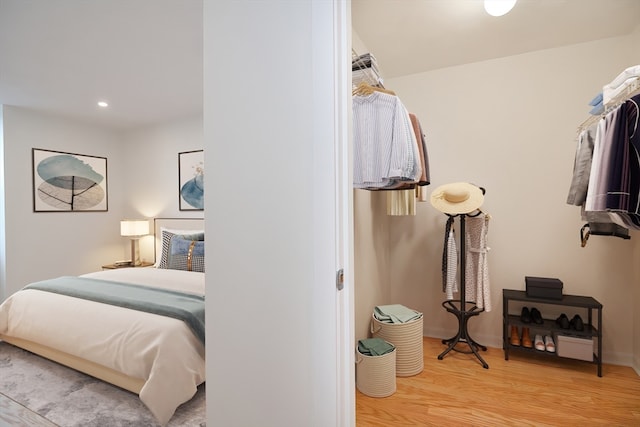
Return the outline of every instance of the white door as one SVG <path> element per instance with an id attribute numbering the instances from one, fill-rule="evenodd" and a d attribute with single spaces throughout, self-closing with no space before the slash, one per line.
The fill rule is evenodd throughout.
<path id="1" fill-rule="evenodd" d="M 355 416 L 353 347 L 352 230 L 349 164 L 350 60 L 350 1 L 217 0 L 204 2 L 204 141 L 207 194 L 205 200 L 207 315 L 207 424 L 224 426 L 297 427 L 353 427 Z M 345 290 L 336 289 L 336 272 L 342 267 L 346 273 Z"/>

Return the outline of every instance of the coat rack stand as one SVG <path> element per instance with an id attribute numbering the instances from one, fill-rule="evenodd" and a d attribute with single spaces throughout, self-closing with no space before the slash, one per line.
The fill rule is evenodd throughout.
<path id="1" fill-rule="evenodd" d="M 469 354 L 473 353 L 477 358 L 485 369 L 489 369 L 488 365 L 477 350 L 487 351 L 486 347 L 478 343 L 470 337 L 468 330 L 468 322 L 470 318 L 478 315 L 485 310 L 478 308 L 474 302 L 467 302 L 465 294 L 466 241 L 465 226 L 465 220 L 467 216 L 476 216 L 481 213 L 479 211 L 477 215 L 459 214 L 460 226 L 460 300 L 446 300 L 441 305 L 458 319 L 458 331 L 456 335 L 448 339 L 443 339 L 442 343 L 449 346 L 437 357 L 440 361 L 452 350 L 463 353 Z M 457 348 L 458 344 L 467 344 L 469 350 Z"/>

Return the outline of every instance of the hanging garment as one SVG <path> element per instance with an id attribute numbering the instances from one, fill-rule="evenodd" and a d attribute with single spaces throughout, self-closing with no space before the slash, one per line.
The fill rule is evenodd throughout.
<path id="1" fill-rule="evenodd" d="M 616 110 L 607 114 L 604 120 L 599 122 L 594 150 L 594 155 L 587 196 L 586 210 L 593 211 L 604 211 L 606 204 L 606 191 L 607 183 L 606 179 L 608 175 L 610 165 L 613 127 L 617 119 L 618 111 Z"/>
<path id="2" fill-rule="evenodd" d="M 406 109 L 397 96 L 376 91 L 366 96 L 353 96 L 353 125 L 354 157 L 353 184 L 354 188 L 371 189 L 390 189 L 399 187 L 408 182 L 417 182 L 422 173 L 417 141 Z"/>
<path id="3" fill-rule="evenodd" d="M 629 148 L 631 152 L 630 156 L 629 179 L 629 203 L 628 212 L 636 216 L 640 215 L 640 131 L 639 127 L 640 117 L 640 94 L 630 98 L 627 102 L 629 105 L 627 120 Z"/>
<path id="4" fill-rule="evenodd" d="M 416 215 L 416 198 L 415 189 L 403 189 L 399 190 L 387 191 L 387 204 L 386 202 L 387 210 L 387 215 L 394 216 L 401 216 Z"/>
<path id="5" fill-rule="evenodd" d="M 430 172 L 429 167 L 427 150 L 425 137 L 419 119 L 414 115 L 416 114 L 409 113 L 409 115 L 414 133 L 416 137 L 417 141 L 420 158 L 421 166 L 421 174 L 417 183 L 419 186 L 430 185 Z"/>
<path id="6" fill-rule="evenodd" d="M 585 203 L 587 192 L 595 142 L 597 123 L 595 123 L 580 132 L 575 156 L 572 180 L 566 202 L 571 205 L 581 206 Z"/>
<path id="7" fill-rule="evenodd" d="M 457 268 L 458 260 L 457 249 L 454 230 L 452 228 L 448 234 L 447 244 L 446 248 L 447 254 L 447 263 L 446 286 L 445 290 L 447 299 L 450 300 L 455 299 L 453 294 L 459 291 L 456 278 L 457 276 Z"/>
<path id="8" fill-rule="evenodd" d="M 603 87 L 602 97 L 606 113 L 600 118 L 587 119 L 581 126 L 574 164 L 574 171 L 567 199 L 568 204 L 581 206 L 581 216 L 586 222 L 581 231 L 581 243 L 584 248 L 589 235 L 608 235 L 630 239 L 628 229 L 640 229 L 640 135 L 638 128 L 640 93 L 640 64 L 626 69 L 611 82 Z M 587 185 L 585 198 L 584 185 L 585 180 Z M 595 133 L 592 125 L 596 122 Z"/>
<path id="9" fill-rule="evenodd" d="M 491 297 L 487 254 L 489 250 L 487 237 L 488 231 L 489 216 L 482 213 L 474 217 L 467 217 L 466 223 L 465 278 L 465 291 L 467 301 L 471 301 L 475 302 L 477 307 L 488 312 L 491 311 Z"/>
<path id="10" fill-rule="evenodd" d="M 457 282 L 456 278 L 457 274 L 457 265 L 458 261 L 457 250 L 455 235 L 453 228 L 454 217 L 449 216 L 445 228 L 442 261 L 442 290 L 446 293 L 446 297 L 449 301 L 453 299 L 453 293 L 458 292 Z"/>
<path id="11" fill-rule="evenodd" d="M 638 126 L 638 111 L 637 104 L 640 100 L 640 95 L 636 95 L 608 113 L 597 125 L 587 191 L 582 216 L 590 225 L 601 227 L 609 223 L 624 228 L 640 229 L 640 214 L 637 210 L 640 202 L 640 156 L 637 151 L 640 146 L 639 136 L 636 131 Z M 627 234 L 615 233 L 626 238 Z M 571 191 L 567 200 L 569 204 L 571 196 Z"/>
<path id="12" fill-rule="evenodd" d="M 611 139 L 609 163 L 605 179 L 606 185 L 605 210 L 617 212 L 627 212 L 629 204 L 629 184 L 628 180 L 629 170 L 629 161 L 627 115 L 626 103 L 620 106 L 617 111 L 617 117 L 610 134 Z"/>

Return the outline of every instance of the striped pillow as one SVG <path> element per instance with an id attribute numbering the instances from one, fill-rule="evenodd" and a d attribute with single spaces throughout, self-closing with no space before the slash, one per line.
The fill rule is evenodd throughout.
<path id="1" fill-rule="evenodd" d="M 156 266 L 157 268 L 168 269 L 168 265 L 169 251 L 171 239 L 174 235 L 181 235 L 186 238 L 194 240 L 204 241 L 204 231 L 200 230 L 176 230 L 161 228 L 161 248 L 159 254 L 159 261 L 157 258 Z"/>
<path id="2" fill-rule="evenodd" d="M 169 269 L 204 272 L 204 241 L 194 240 L 188 236 L 175 235 L 171 238 L 167 265 Z"/>

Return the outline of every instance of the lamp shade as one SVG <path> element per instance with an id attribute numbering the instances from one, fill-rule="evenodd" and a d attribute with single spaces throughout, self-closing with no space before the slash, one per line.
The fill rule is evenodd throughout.
<path id="1" fill-rule="evenodd" d="M 120 224 L 121 230 L 121 236 L 131 236 L 129 237 L 138 236 L 143 236 L 149 234 L 149 222 L 146 220 L 122 220 Z"/>

